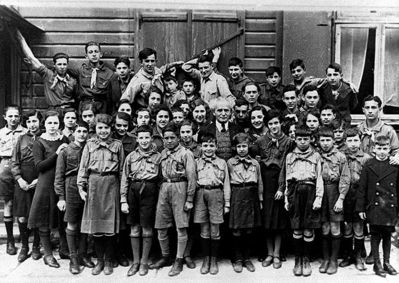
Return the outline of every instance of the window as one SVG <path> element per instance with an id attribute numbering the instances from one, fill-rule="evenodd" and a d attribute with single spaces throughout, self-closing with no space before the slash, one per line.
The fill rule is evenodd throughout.
<path id="1" fill-rule="evenodd" d="M 337 20 L 336 25 L 335 60 L 342 65 L 344 79 L 355 84 L 359 91 L 359 105 L 354 113 L 353 118 L 355 119 L 363 117 L 355 114 L 362 114 L 361 108 L 364 97 L 370 94 L 378 95 L 383 100 L 383 118 L 395 120 L 397 124 L 399 116 L 391 114 L 399 114 L 399 25 L 376 22 L 349 23 L 348 20 L 341 23 Z"/>

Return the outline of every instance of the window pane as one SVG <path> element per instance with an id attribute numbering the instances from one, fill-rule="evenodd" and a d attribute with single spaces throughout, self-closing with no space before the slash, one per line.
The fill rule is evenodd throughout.
<path id="1" fill-rule="evenodd" d="M 352 114 L 362 114 L 361 106 L 362 107 L 364 97 L 374 92 L 375 47 L 376 33 L 376 29 L 367 27 L 342 27 L 341 30 L 340 53 L 340 61 L 343 71 L 343 75 L 345 80 L 353 83 L 359 89 L 358 100 L 359 101 L 358 106 Z"/>
<path id="2" fill-rule="evenodd" d="M 386 28 L 385 33 L 385 45 L 384 80 L 384 97 L 386 102 L 386 106 L 384 108 L 384 113 L 389 114 L 399 114 L 399 28 Z"/>

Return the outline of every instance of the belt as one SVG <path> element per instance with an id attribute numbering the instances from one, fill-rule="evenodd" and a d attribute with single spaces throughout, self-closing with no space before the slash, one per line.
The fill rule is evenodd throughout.
<path id="1" fill-rule="evenodd" d="M 146 182 L 147 183 L 157 183 L 157 178 L 151 178 L 153 179 L 148 179 L 144 180 L 140 179 L 131 179 L 131 182 L 136 183 Z"/>
<path id="2" fill-rule="evenodd" d="M 230 185 L 234 188 L 245 188 L 252 187 L 256 187 L 259 185 L 255 182 L 246 182 L 248 183 L 232 184 Z"/>
<path id="3" fill-rule="evenodd" d="M 200 190 L 201 189 L 210 190 L 214 190 L 218 189 L 222 190 L 223 188 L 223 186 L 221 185 L 214 186 L 208 185 L 205 186 L 199 185 Z"/>
<path id="4" fill-rule="evenodd" d="M 91 170 L 90 174 L 104 176 L 114 175 L 118 175 L 120 173 L 116 172 L 92 172 Z"/>
<path id="5" fill-rule="evenodd" d="M 338 185 L 339 181 L 323 181 L 324 185 Z"/>
<path id="6" fill-rule="evenodd" d="M 310 185 L 315 185 L 315 182 L 310 180 L 300 180 L 302 181 L 297 181 L 296 184 L 299 185 L 305 185 L 303 184 Z"/>
<path id="7" fill-rule="evenodd" d="M 175 178 L 163 178 L 163 182 L 166 183 L 170 183 L 185 182 L 187 181 L 187 178 L 185 177 L 177 177 Z"/>
<path id="8" fill-rule="evenodd" d="M 11 159 L 11 156 L 0 156 L 0 159 L 8 160 Z"/>

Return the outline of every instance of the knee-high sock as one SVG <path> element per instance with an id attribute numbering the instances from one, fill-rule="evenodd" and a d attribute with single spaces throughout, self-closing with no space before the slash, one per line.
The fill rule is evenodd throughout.
<path id="1" fill-rule="evenodd" d="M 201 237 L 201 242 L 202 254 L 205 258 L 205 256 L 209 256 L 211 255 L 210 252 L 211 246 L 210 239 L 202 238 Z"/>
<path id="2" fill-rule="evenodd" d="M 130 237 L 132 252 L 133 250 L 133 263 L 139 263 L 140 261 L 140 238 L 138 237 Z"/>
<path id="3" fill-rule="evenodd" d="M 211 239 L 211 257 L 218 257 L 220 244 L 220 240 Z"/>
<path id="4" fill-rule="evenodd" d="M 166 230 L 166 233 L 162 233 L 162 235 L 161 236 L 158 231 L 158 237 L 158 238 L 162 254 L 162 256 L 169 256 L 170 254 L 169 239 L 169 237 Z"/>
<path id="5" fill-rule="evenodd" d="M 302 257 L 303 255 L 303 239 L 301 238 L 294 238 L 294 251 L 295 257 Z"/>
<path id="6" fill-rule="evenodd" d="M 152 237 L 143 237 L 143 247 L 142 252 L 141 263 L 145 264 L 148 263 L 148 259 L 152 244 Z"/>
<path id="7" fill-rule="evenodd" d="M 187 229 L 187 234 L 188 240 L 187 238 L 187 243 L 184 253 L 184 257 L 190 257 L 191 255 L 191 250 L 193 243 L 193 233 L 192 229 L 188 228 Z"/>
<path id="8" fill-rule="evenodd" d="M 187 243 L 188 237 L 186 232 L 184 233 L 179 233 L 178 231 L 177 251 L 176 257 L 179 258 L 183 258 Z"/>
<path id="9" fill-rule="evenodd" d="M 87 256 L 87 234 L 81 233 L 79 233 L 79 245 L 78 252 L 79 256 Z"/>
<path id="10" fill-rule="evenodd" d="M 341 237 L 339 236 L 333 236 L 332 240 L 331 241 L 331 260 L 336 261 L 338 257 L 339 249 L 340 251 Z"/>
<path id="11" fill-rule="evenodd" d="M 375 262 L 380 259 L 379 256 L 379 247 L 381 239 L 381 234 L 378 232 L 374 231 L 372 232 L 371 233 L 371 240 L 370 238 L 371 246 L 371 252 L 374 258 L 374 260 Z"/>
<path id="12" fill-rule="evenodd" d="M 22 248 L 29 249 L 28 241 L 29 237 L 29 231 L 27 227 L 27 223 L 26 222 L 22 222 L 18 221 L 18 223 L 20 234 L 22 246 Z"/>
<path id="13" fill-rule="evenodd" d="M 76 256 L 77 256 L 77 244 L 76 246 L 77 238 L 78 234 L 79 234 L 77 230 L 74 230 L 66 229 L 66 238 L 70 255 L 71 257 Z"/>
<path id="14" fill-rule="evenodd" d="M 11 242 L 14 243 L 15 241 L 13 233 L 13 216 L 4 216 L 4 221 L 6 229 L 7 237 L 7 242 Z"/>
<path id="15" fill-rule="evenodd" d="M 391 244 L 391 232 L 389 231 L 384 231 L 384 233 L 382 235 L 382 240 L 383 258 L 384 262 L 389 263 L 390 258 Z"/>

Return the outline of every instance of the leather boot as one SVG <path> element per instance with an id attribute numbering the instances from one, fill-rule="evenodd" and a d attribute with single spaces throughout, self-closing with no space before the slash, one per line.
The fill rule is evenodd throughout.
<path id="1" fill-rule="evenodd" d="M 338 258 L 338 254 L 340 249 L 341 237 L 334 236 L 332 239 L 331 248 L 331 255 L 329 265 L 327 270 L 327 274 L 331 275 L 336 273 L 338 269 L 337 270 L 338 265 L 337 258 Z"/>
<path id="2" fill-rule="evenodd" d="M 97 262 L 95 266 L 92 270 L 92 275 L 97 275 L 101 273 L 104 268 L 104 259 L 99 258 L 98 257 Z"/>
<path id="3" fill-rule="evenodd" d="M 294 267 L 293 272 L 295 276 L 302 276 L 303 269 L 302 262 L 302 257 L 296 256 L 295 257 L 295 263 Z"/>
<path id="4" fill-rule="evenodd" d="M 203 260 L 203 261 L 200 271 L 201 274 L 205 274 L 209 273 L 210 269 L 210 256 L 205 256 Z"/>
<path id="5" fill-rule="evenodd" d="M 355 251 L 354 249 L 355 257 L 355 266 L 357 270 L 361 271 L 365 271 L 367 268 L 365 267 L 365 263 L 361 255 L 362 251 L 362 247 L 364 246 L 364 239 L 355 239 Z"/>
<path id="6" fill-rule="evenodd" d="M 352 236 L 351 238 L 343 238 L 342 242 L 343 256 L 343 260 L 340 262 L 339 267 L 346 267 L 350 265 L 353 261 L 352 241 Z"/>
<path id="7" fill-rule="evenodd" d="M 386 272 L 383 268 L 381 264 L 381 261 L 379 259 L 377 260 L 374 259 L 374 263 L 373 270 L 374 271 L 376 275 L 383 277 L 386 277 Z"/>
<path id="8" fill-rule="evenodd" d="M 390 275 L 397 275 L 397 271 L 392 267 L 388 261 L 384 261 L 383 269 Z"/>
<path id="9" fill-rule="evenodd" d="M 330 240 L 327 236 L 323 236 L 322 239 L 322 251 L 323 257 L 322 262 L 319 268 L 319 272 L 322 273 L 326 273 L 328 268 L 330 255 L 330 248 L 329 244 Z"/>
<path id="10" fill-rule="evenodd" d="M 183 268 L 183 258 L 176 258 L 174 263 L 171 269 L 168 274 L 168 275 L 172 277 L 175 276 L 179 275 L 182 272 Z"/>
<path id="11" fill-rule="evenodd" d="M 215 275 L 219 272 L 217 260 L 217 257 L 219 252 L 220 240 L 213 240 L 212 238 L 211 243 L 211 248 L 210 268 L 210 274 Z"/>
<path id="12" fill-rule="evenodd" d="M 71 254 L 70 257 L 69 271 L 73 274 L 79 274 L 81 272 L 79 263 L 77 255 L 73 254 Z"/>
<path id="13" fill-rule="evenodd" d="M 104 264 L 104 273 L 105 275 L 109 275 L 113 273 L 113 267 L 112 260 L 110 259 L 105 259 Z"/>
<path id="14" fill-rule="evenodd" d="M 312 270 L 309 259 L 308 257 L 304 256 L 303 259 L 303 266 L 302 275 L 306 277 L 311 275 L 312 271 Z"/>
<path id="15" fill-rule="evenodd" d="M 169 255 L 164 255 L 166 256 L 162 256 L 162 258 L 155 263 L 150 265 L 150 269 L 159 269 L 166 266 L 170 266 L 172 264 L 170 259 Z"/>

